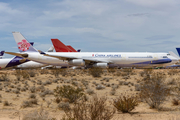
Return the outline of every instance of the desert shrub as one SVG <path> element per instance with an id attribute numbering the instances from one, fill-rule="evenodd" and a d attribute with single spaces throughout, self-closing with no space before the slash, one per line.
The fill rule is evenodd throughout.
<path id="1" fill-rule="evenodd" d="M 86 93 L 90 95 L 94 94 L 94 90 L 92 89 L 88 89 L 87 88 Z"/>
<path id="2" fill-rule="evenodd" d="M 164 82 L 164 76 L 160 73 L 154 73 L 150 79 L 145 80 L 142 84 L 140 89 L 141 89 L 140 93 L 141 99 L 147 103 L 148 103 L 148 104 L 151 108 L 155 108 L 158 109 L 162 103 L 166 100 L 166 98 L 170 93 L 170 89 L 168 85 Z"/>
<path id="3" fill-rule="evenodd" d="M 107 68 L 108 72 L 111 73 L 115 73 L 117 70 L 117 68 Z"/>
<path id="4" fill-rule="evenodd" d="M 57 97 L 56 96 L 55 101 L 57 103 L 59 103 L 63 100 L 61 98 Z"/>
<path id="5" fill-rule="evenodd" d="M 31 94 L 30 93 L 29 98 L 36 98 L 36 94 Z"/>
<path id="6" fill-rule="evenodd" d="M 172 104 L 176 106 L 177 105 L 179 105 L 179 100 L 174 98 L 172 101 Z"/>
<path id="7" fill-rule="evenodd" d="M 16 89 L 12 91 L 12 92 L 16 94 L 20 94 L 20 90 Z"/>
<path id="8" fill-rule="evenodd" d="M 110 95 L 115 95 L 116 93 L 116 89 L 112 89 L 110 92 Z"/>
<path id="9" fill-rule="evenodd" d="M 32 103 L 29 101 L 23 101 L 21 105 L 21 108 L 32 107 Z"/>
<path id="10" fill-rule="evenodd" d="M 64 112 L 65 110 L 65 115 L 62 120 L 110 120 L 113 116 L 115 112 L 115 109 L 110 107 L 106 105 L 107 98 L 105 97 L 97 98 L 99 97 L 95 96 L 88 102 L 82 99 L 81 101 L 77 102 L 74 103 L 72 108 L 70 109 L 65 109 Z"/>
<path id="11" fill-rule="evenodd" d="M 30 76 L 26 70 L 22 70 L 21 73 L 21 74 L 24 80 L 25 79 L 29 79 L 30 77 Z"/>
<path id="12" fill-rule="evenodd" d="M 135 91 L 140 91 L 141 89 L 141 85 L 139 84 L 135 84 Z"/>
<path id="13" fill-rule="evenodd" d="M 177 69 L 169 69 L 168 71 L 168 75 L 171 75 L 169 76 L 174 75 L 175 75 L 179 73 L 179 70 Z"/>
<path id="14" fill-rule="evenodd" d="M 76 88 L 69 85 L 64 85 L 60 87 L 56 87 L 56 89 L 54 89 L 54 96 L 59 98 L 63 97 L 61 98 L 65 98 L 69 99 L 69 102 L 72 103 L 76 101 L 78 99 L 84 95 L 83 90 L 84 92 L 84 90 L 80 88 Z"/>
<path id="15" fill-rule="evenodd" d="M 125 92 L 125 94 L 122 94 L 114 100 L 113 104 L 115 108 L 119 111 L 123 113 L 128 113 L 132 111 L 135 107 L 136 106 L 138 105 L 139 101 L 138 102 L 138 97 L 137 96 L 129 95 L 128 96 Z"/>
<path id="16" fill-rule="evenodd" d="M 46 111 L 42 109 L 38 110 L 32 111 L 24 115 L 23 116 L 22 120 L 57 120 L 54 118 L 50 117 L 49 113 Z"/>
<path id="17" fill-rule="evenodd" d="M 29 79 L 29 75 L 27 71 L 25 70 L 17 70 L 16 69 L 15 74 L 17 80 L 21 80 L 21 78 L 25 79 Z"/>
<path id="18" fill-rule="evenodd" d="M 49 73 L 48 69 L 41 69 L 40 72 L 40 74 L 49 74 Z"/>
<path id="19" fill-rule="evenodd" d="M 133 69 L 131 68 L 123 68 L 122 71 L 125 75 L 122 76 L 131 75 L 133 74 Z"/>
<path id="20" fill-rule="evenodd" d="M 0 80 L 1 81 L 9 81 L 9 78 L 7 73 L 3 73 L 2 75 L 1 73 Z"/>
<path id="21" fill-rule="evenodd" d="M 36 70 L 32 69 L 31 70 L 27 70 L 27 74 L 28 73 L 30 77 L 35 77 L 36 73 L 37 73 Z"/>
<path id="22" fill-rule="evenodd" d="M 147 75 L 149 75 L 153 73 L 153 69 L 149 68 L 147 69 L 143 69 L 143 70 L 141 73 L 140 71 L 140 75 L 143 77 Z"/>
<path id="23" fill-rule="evenodd" d="M 55 68 L 51 70 L 51 72 L 55 77 L 59 77 L 59 75 L 66 76 L 68 73 L 66 69 L 63 69 Z"/>
<path id="24" fill-rule="evenodd" d="M 63 102 L 58 105 L 58 109 L 67 110 L 71 109 L 70 108 L 70 106 L 68 102 Z"/>
<path id="25" fill-rule="evenodd" d="M 60 73 L 60 69 L 55 68 L 51 70 L 52 75 L 56 76 L 54 77 L 59 77 Z"/>
<path id="26" fill-rule="evenodd" d="M 176 81 L 175 84 L 176 85 L 172 85 L 174 86 L 170 88 L 172 88 L 172 92 L 171 93 L 174 97 L 174 99 L 172 102 L 176 102 L 174 100 L 178 101 L 180 100 L 180 82 Z M 174 104 L 175 103 L 173 103 L 173 104 Z"/>
<path id="27" fill-rule="evenodd" d="M 50 101 L 46 101 L 47 106 L 49 109 L 49 107 L 52 102 Z"/>
<path id="28" fill-rule="evenodd" d="M 36 91 L 36 87 L 34 86 L 30 87 L 29 89 L 31 93 L 35 93 Z"/>
<path id="29" fill-rule="evenodd" d="M 10 104 L 6 99 L 3 103 L 4 106 L 9 106 Z"/>
<path id="30" fill-rule="evenodd" d="M 94 77 L 101 77 L 101 75 L 103 72 L 103 68 L 97 67 L 93 67 L 89 69 L 89 74 L 93 76 Z"/>
<path id="31" fill-rule="evenodd" d="M 20 81 L 22 76 L 21 74 L 21 70 L 15 70 L 15 75 L 17 80 Z"/>
<path id="32" fill-rule="evenodd" d="M 104 86 L 100 84 L 96 86 L 96 89 L 99 90 L 105 89 L 105 86 Z"/>
<path id="33" fill-rule="evenodd" d="M 37 105 L 38 104 L 38 100 L 35 98 L 31 99 L 29 101 L 30 104 L 34 104 Z"/>

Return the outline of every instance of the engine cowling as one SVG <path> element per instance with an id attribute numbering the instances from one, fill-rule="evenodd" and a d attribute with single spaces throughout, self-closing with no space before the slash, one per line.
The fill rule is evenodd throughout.
<path id="1" fill-rule="evenodd" d="M 95 67 L 107 68 L 108 67 L 108 63 L 96 63 L 92 66 Z"/>
<path id="2" fill-rule="evenodd" d="M 82 59 L 72 59 L 74 60 L 70 60 L 69 63 L 70 65 L 79 66 L 84 66 L 85 65 L 85 61 Z"/>

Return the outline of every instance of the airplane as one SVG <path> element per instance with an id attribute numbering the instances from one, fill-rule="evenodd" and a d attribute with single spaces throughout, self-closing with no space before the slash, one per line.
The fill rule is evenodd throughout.
<path id="1" fill-rule="evenodd" d="M 27 59 L 25 59 L 21 57 L 16 56 L 16 57 L 4 59 L 2 60 L 0 60 L 0 69 L 11 67 L 19 69 L 25 69 L 29 68 L 28 69 L 32 68 L 36 68 L 48 66 L 50 64 L 45 64 L 36 62 L 34 61 L 30 61 Z M 48 50 L 47 52 L 53 52 L 54 48 L 53 44 Z M 0 59 L 3 57 L 4 51 L 1 51 L 0 54 Z M 66 45 L 62 44 L 64 45 L 58 43 L 59 47 L 60 46 L 59 48 L 61 49 L 61 46 L 65 45 L 64 46 Z M 63 66 L 57 66 L 58 68 L 63 67 L 68 67 L 65 65 Z M 33 46 L 34 43 L 32 42 L 29 43 Z M 71 48 L 75 50 L 74 48 L 70 46 Z M 66 52 L 62 50 L 60 51 L 62 52 Z M 64 50 L 68 49 L 70 48 L 67 48 Z"/>
<path id="2" fill-rule="evenodd" d="M 16 66 L 12 66 L 15 68 L 22 69 L 26 69 L 29 68 L 27 69 L 34 68 L 38 68 L 47 66 L 50 64 L 44 64 L 32 61 L 28 61 L 26 62 Z M 48 50 L 48 52 L 53 52 L 54 48 L 53 44 Z M 31 44 L 31 43 L 30 42 L 30 44 Z"/>
<path id="3" fill-rule="evenodd" d="M 62 42 L 57 39 L 51 39 L 52 41 L 56 41 L 56 44 L 51 45 L 53 46 L 46 52 L 53 52 L 54 48 L 56 51 L 57 52 L 67 52 L 65 51 L 72 52 L 77 52 L 72 46 L 63 44 Z M 17 66 L 17 68 L 24 68 L 22 69 L 27 68 L 34 68 L 41 67 L 45 68 L 47 67 L 50 68 L 48 67 L 53 68 L 51 67 L 58 68 L 64 68 L 68 67 L 64 65 L 65 66 L 53 66 L 48 64 L 44 64 L 32 61 L 31 61 L 24 63 Z M 69 64 L 68 66 L 70 67 Z M 45 65 L 46 67 L 44 67 Z"/>
<path id="4" fill-rule="evenodd" d="M 21 68 L 17 65 L 21 65 L 20 64 L 24 66 L 28 63 L 29 64 L 30 62 L 32 66 L 33 65 L 35 67 L 33 64 L 35 64 L 39 66 L 40 63 L 36 63 L 32 61 L 30 61 L 21 57 L 17 56 L 16 56 L 12 58 L 0 59 L 0 69 L 5 68 L 11 67 L 15 67 L 16 65 L 17 68 Z M 0 54 L 0 58 L 2 58 L 5 51 L 1 51 Z M 32 45 L 35 43 L 31 42 L 29 43 Z"/>
<path id="5" fill-rule="evenodd" d="M 172 56 L 168 53 L 162 53 L 142 52 L 46 52 L 38 51 L 31 45 L 29 43 L 21 34 L 20 32 L 13 32 L 13 35 L 20 51 L 19 53 L 11 52 L 5 52 L 5 53 L 21 57 L 27 59 L 45 64 L 57 65 L 64 64 L 73 66 L 98 67 L 149 67 L 166 66 L 171 65 L 178 62 L 178 59 Z"/>

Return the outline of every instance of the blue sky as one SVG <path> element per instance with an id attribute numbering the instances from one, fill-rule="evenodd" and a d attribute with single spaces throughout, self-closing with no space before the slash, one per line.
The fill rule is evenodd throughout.
<path id="1" fill-rule="evenodd" d="M 57 38 L 67 45 L 72 45 L 76 49 L 80 49 L 84 52 L 124 52 L 165 52 L 172 51 L 176 53 L 175 47 L 180 47 L 180 0 L 28 0 L 0 0 L 0 46 L 1 50 L 16 52 L 18 51 L 11 31 L 17 31 L 22 33 L 26 37 L 28 41 L 35 41 L 34 47 L 45 52 L 51 45 L 51 38 Z M 7 57 L 12 57 L 8 55 L 4 55 Z"/>

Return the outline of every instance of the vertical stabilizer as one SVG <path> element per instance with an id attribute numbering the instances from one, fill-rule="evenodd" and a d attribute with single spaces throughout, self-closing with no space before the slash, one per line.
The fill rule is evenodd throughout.
<path id="1" fill-rule="evenodd" d="M 51 40 L 56 51 L 57 52 L 70 52 L 71 50 L 59 40 L 57 39 L 51 39 Z"/>
<path id="2" fill-rule="evenodd" d="M 25 38 L 20 32 L 13 32 L 13 35 L 19 50 L 19 52 L 37 52 L 37 51 Z"/>
<path id="3" fill-rule="evenodd" d="M 48 50 L 47 52 L 53 52 L 54 48 L 53 44 Z"/>
<path id="4" fill-rule="evenodd" d="M 176 48 L 177 51 L 180 57 L 180 48 Z"/>

